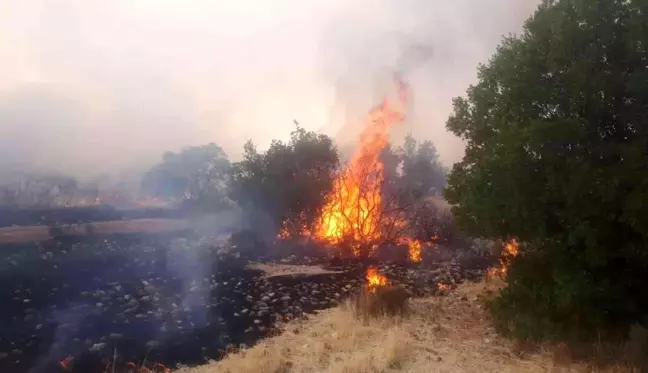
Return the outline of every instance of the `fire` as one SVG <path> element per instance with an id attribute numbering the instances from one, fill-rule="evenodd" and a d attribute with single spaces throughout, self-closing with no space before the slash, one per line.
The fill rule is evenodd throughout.
<path id="1" fill-rule="evenodd" d="M 491 279 L 496 278 L 506 278 L 507 273 L 511 262 L 513 258 L 519 255 L 519 246 L 515 238 L 511 238 L 505 245 L 502 251 L 502 256 L 499 260 L 500 264 L 500 267 L 493 267 L 488 270 L 487 278 Z"/>
<path id="2" fill-rule="evenodd" d="M 444 284 L 439 282 L 438 284 L 437 282 L 438 289 L 442 291 L 450 291 L 452 286 Z"/>
<path id="3" fill-rule="evenodd" d="M 369 291 L 375 292 L 377 288 L 386 286 L 388 285 L 388 281 L 387 277 L 379 273 L 377 269 L 373 267 L 369 267 L 367 270 L 366 277 Z"/>
<path id="4" fill-rule="evenodd" d="M 413 240 L 408 244 L 409 248 L 409 257 L 412 262 L 419 262 L 421 261 L 421 257 L 422 243 L 418 240 Z"/>
<path id="5" fill-rule="evenodd" d="M 153 365 L 152 369 L 148 368 L 144 366 L 143 365 L 139 366 L 133 362 L 129 362 L 128 361 L 127 366 L 135 369 L 134 372 L 141 373 L 170 373 L 171 369 L 166 367 L 162 364 L 158 363 L 153 364 Z"/>
<path id="6" fill-rule="evenodd" d="M 65 370 L 67 371 L 70 370 L 70 366 L 74 359 L 72 356 L 67 356 L 67 357 L 59 361 L 58 362 L 59 366 L 60 366 Z"/>
<path id="7" fill-rule="evenodd" d="M 393 101 L 385 98 L 381 104 L 369 112 L 366 126 L 360 137 L 360 144 L 358 149 L 347 166 L 334 182 L 333 189 L 329 196 L 320 216 L 319 223 L 314 230 L 315 238 L 335 244 L 347 242 L 352 244 L 354 254 L 360 255 L 363 247 L 373 250 L 384 235 L 382 231 L 385 225 L 381 192 L 381 188 L 384 178 L 384 167 L 379 157 L 381 152 L 388 144 L 388 130 L 396 124 L 402 122 L 405 118 L 406 87 L 403 82 L 399 81 L 399 95 L 397 100 Z"/>

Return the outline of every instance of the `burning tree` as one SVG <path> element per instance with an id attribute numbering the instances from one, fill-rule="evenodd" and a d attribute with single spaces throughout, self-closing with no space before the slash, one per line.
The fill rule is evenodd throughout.
<path id="1" fill-rule="evenodd" d="M 300 234 L 309 236 L 316 240 L 349 248 L 355 256 L 370 256 L 380 244 L 388 242 L 410 245 L 410 260 L 420 261 L 422 242 L 413 239 L 407 232 L 409 228 L 407 221 L 407 207 L 399 202 L 398 198 L 383 194 L 385 178 L 385 167 L 380 156 L 389 145 L 388 131 L 394 126 L 404 121 L 406 117 L 407 87 L 401 79 L 397 80 L 398 92 L 395 99 L 385 98 L 382 103 L 370 111 L 363 131 L 360 136 L 360 143 L 358 149 L 349 162 L 337 175 L 318 217 L 312 226 L 304 226 Z M 294 222 L 285 220 L 280 237 L 290 236 L 289 227 L 294 226 Z"/>

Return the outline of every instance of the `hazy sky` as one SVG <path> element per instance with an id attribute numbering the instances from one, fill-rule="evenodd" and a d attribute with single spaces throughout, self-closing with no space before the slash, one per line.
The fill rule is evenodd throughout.
<path id="1" fill-rule="evenodd" d="M 434 140 L 445 163 L 458 161 L 463 151 L 461 142 L 445 131 L 445 122 L 451 111 L 451 98 L 462 94 L 475 79 L 477 63 L 487 61 L 504 34 L 520 31 L 524 20 L 532 13 L 540 0 L 88 0 L 0 0 L 0 168 L 39 167 L 86 175 L 140 167 L 156 160 L 164 150 L 178 150 L 184 146 L 216 141 L 234 160 L 240 156 L 244 141 L 251 138 L 263 149 L 273 138 L 286 139 L 296 118 L 306 128 L 325 132 L 343 143 L 354 141 L 359 119 L 378 99 L 393 70 L 407 68 L 413 98 L 408 122 L 397 131 L 396 137 L 411 131 L 416 138 Z"/>

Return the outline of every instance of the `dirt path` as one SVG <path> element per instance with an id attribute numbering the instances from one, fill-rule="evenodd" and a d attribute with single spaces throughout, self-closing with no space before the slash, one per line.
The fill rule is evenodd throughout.
<path id="1" fill-rule="evenodd" d="M 90 233 L 100 234 L 123 233 L 152 233 L 178 231 L 188 228 L 189 224 L 186 220 L 178 219 L 137 219 L 133 220 L 128 220 L 97 222 L 80 224 L 74 224 L 63 227 L 66 234 L 81 235 L 86 235 Z M 41 225 L 37 226 L 24 226 L 4 227 L 0 228 L 0 244 L 17 243 L 48 240 L 52 238 L 49 232 L 49 227 Z"/>

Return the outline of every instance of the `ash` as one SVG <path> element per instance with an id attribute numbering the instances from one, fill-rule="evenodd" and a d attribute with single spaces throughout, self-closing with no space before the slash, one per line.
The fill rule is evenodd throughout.
<path id="1" fill-rule="evenodd" d="M 262 338 L 280 331 L 286 322 L 338 304 L 365 286 L 365 270 L 370 265 L 375 266 L 394 283 L 404 285 L 410 296 L 443 295 L 437 284 L 452 284 L 479 278 L 490 263 L 484 259 L 460 260 L 454 255 L 443 256 L 438 248 L 424 257 L 422 263 L 411 264 L 397 258 L 359 260 L 332 258 L 327 250 L 313 246 L 282 243 L 267 246 L 253 240 L 241 247 L 183 234 L 130 234 L 69 238 L 45 243 L 13 244 L 2 245 L 0 265 L 0 319 L 0 372 L 61 372 L 63 368 L 58 362 L 68 358 L 68 370 L 74 372 L 102 372 L 112 360 L 124 366 L 129 362 L 151 361 L 174 367 L 199 364 L 221 358 L 228 349 L 250 346 Z M 331 273 L 271 276 L 248 265 L 252 262 L 303 265 L 317 265 Z"/>

